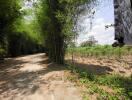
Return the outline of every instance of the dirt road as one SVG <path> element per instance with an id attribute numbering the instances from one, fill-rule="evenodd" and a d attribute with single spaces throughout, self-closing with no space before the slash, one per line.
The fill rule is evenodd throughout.
<path id="1" fill-rule="evenodd" d="M 8 59 L 2 64 L 0 64 L 0 100 L 81 100 L 81 98 L 80 94 L 78 90 L 74 85 L 74 84 L 66 80 L 64 76 L 65 68 L 56 64 L 49 62 L 48 58 L 44 55 L 46 54 L 34 54 L 36 55 L 32 55 L 15 58 Z"/>

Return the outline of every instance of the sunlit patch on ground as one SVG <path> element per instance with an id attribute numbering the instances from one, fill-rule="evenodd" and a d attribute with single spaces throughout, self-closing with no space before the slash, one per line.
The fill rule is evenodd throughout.
<path id="1" fill-rule="evenodd" d="M 35 64 L 24 64 L 22 68 L 20 68 L 20 71 L 25 72 L 35 72 L 39 71 L 43 69 L 43 66 Z"/>

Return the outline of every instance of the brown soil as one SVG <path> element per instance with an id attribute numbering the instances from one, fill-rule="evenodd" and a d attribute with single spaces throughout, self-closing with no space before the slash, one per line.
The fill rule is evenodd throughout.
<path id="1" fill-rule="evenodd" d="M 106 59 L 92 58 L 78 57 L 74 57 L 74 64 L 79 67 L 82 68 L 86 69 L 88 71 L 98 75 L 111 74 L 119 74 L 125 76 L 131 76 L 132 74 L 132 55 L 131 58 L 117 59 Z M 66 60 L 71 63 L 72 63 L 71 57 L 67 57 Z"/>
<path id="2" fill-rule="evenodd" d="M 6 59 L 3 64 L 2 62 L 0 65 L 0 100 L 82 100 L 81 94 L 80 91 L 86 90 L 82 88 L 82 87 L 78 89 L 75 85 L 76 83 L 75 84 L 71 82 L 66 79 L 67 75 L 65 74 L 69 73 L 69 75 L 71 75 L 69 71 L 66 70 L 64 66 L 58 65 L 49 61 L 48 57 L 43 53 L 39 54 L 31 55 L 21 57 L 13 58 Z M 120 74 L 126 76 L 130 76 L 132 73 L 132 63 L 130 59 L 117 60 L 115 59 L 104 59 L 90 58 L 86 58 L 76 57 L 74 60 L 74 64 L 79 67 L 81 68 L 85 68 L 85 69 L 98 75 L 107 74 Z M 115 93 L 113 92 L 115 91 L 110 88 L 105 86 L 100 86 L 98 87 L 104 90 L 111 94 Z M 94 95 L 89 95 L 89 99 L 92 100 L 97 100 L 95 99 L 98 95 L 96 94 L 92 94 Z M 71 59 L 67 59 L 70 61 L 71 63 Z"/>
<path id="3" fill-rule="evenodd" d="M 0 100 L 81 100 L 81 98 L 80 94 L 78 90 L 74 85 L 74 84 L 66 80 L 64 76 L 65 70 L 64 66 L 62 66 L 49 62 L 48 58 L 44 55 L 46 54 L 34 54 L 36 55 L 32 55 L 20 57 L 15 58 L 7 59 L 6 60 L 4 63 L 0 64 Z"/>

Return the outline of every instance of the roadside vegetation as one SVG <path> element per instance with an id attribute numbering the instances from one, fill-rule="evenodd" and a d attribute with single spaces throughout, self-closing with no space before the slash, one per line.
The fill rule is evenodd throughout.
<path id="1" fill-rule="evenodd" d="M 121 57 L 127 56 L 131 56 L 132 54 L 132 47 L 126 47 L 128 46 L 124 47 L 126 46 L 122 47 L 113 47 L 110 45 L 100 46 L 102 45 L 98 45 L 96 46 L 79 47 L 75 47 L 69 48 L 67 50 L 67 55 L 71 55 L 74 54 L 74 56 L 83 57 L 90 57 L 105 58 L 109 58 L 107 59 L 111 58 L 114 58 L 121 59 Z"/>
<path id="2" fill-rule="evenodd" d="M 94 98 L 98 100 L 131 100 L 132 96 L 132 76 L 127 77 L 121 76 L 117 74 L 109 75 L 111 74 L 103 75 L 96 75 L 93 73 L 87 72 L 87 71 L 77 67 L 73 65 L 68 65 L 68 69 L 70 70 L 70 74 L 68 75 L 68 79 L 73 82 L 75 82 L 77 86 L 79 86 L 82 92 L 83 99 L 86 100 L 93 100 Z"/>
<path id="3" fill-rule="evenodd" d="M 131 61 L 132 52 L 132 48 L 127 46 L 121 47 L 116 47 L 116 48 L 109 45 L 102 46 L 100 45 L 93 45 L 95 46 L 76 47 L 71 47 L 67 49 L 66 59 L 68 66 L 68 70 L 69 68 L 70 72 L 68 76 L 68 79 L 77 84 L 80 88 L 82 92 L 83 98 L 85 100 L 127 100 L 131 100 L 132 96 L 132 74 L 127 76 L 125 76 L 127 72 L 122 73 L 122 71 L 119 71 L 119 72 L 113 69 L 126 69 L 131 70 L 131 65 L 132 59 Z M 100 69 L 102 66 L 104 70 L 108 69 L 107 71 L 102 73 L 100 72 L 102 71 L 98 69 L 99 66 Z M 105 60 L 107 60 L 106 62 L 109 64 L 104 64 L 105 62 Z M 95 63 L 91 62 L 93 63 L 90 62 L 92 59 Z M 91 67 L 93 70 L 95 71 L 91 71 Z M 129 64 L 128 67 L 127 66 L 126 68 L 127 64 Z M 110 73 L 108 72 L 112 71 L 112 73 Z M 125 65 L 124 63 L 125 61 Z M 93 69 L 92 67 L 93 65 Z"/>

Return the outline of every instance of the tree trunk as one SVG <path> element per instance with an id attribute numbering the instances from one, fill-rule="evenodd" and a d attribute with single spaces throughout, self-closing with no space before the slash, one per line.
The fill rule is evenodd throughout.
<path id="1" fill-rule="evenodd" d="M 64 62 L 64 53 L 65 53 L 64 49 L 65 51 L 64 46 L 64 38 L 61 32 L 61 24 L 56 17 L 56 14 L 55 13 L 60 9 L 58 4 L 58 0 L 48 0 L 50 12 L 49 16 L 50 14 L 50 16 L 52 27 L 52 29 L 50 29 L 49 34 L 46 35 L 48 35 L 46 40 L 46 44 L 48 48 L 49 52 L 48 53 L 50 59 L 55 62 L 59 64 L 63 64 Z"/>

